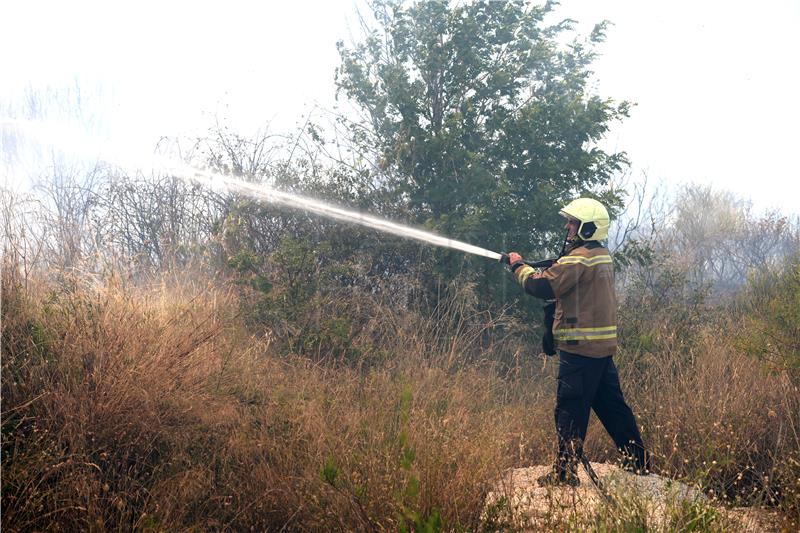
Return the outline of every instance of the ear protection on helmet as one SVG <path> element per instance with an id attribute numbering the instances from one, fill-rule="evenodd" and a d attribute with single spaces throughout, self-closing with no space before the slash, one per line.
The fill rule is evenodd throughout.
<path id="1" fill-rule="evenodd" d="M 590 239 L 597 229 L 597 225 L 592 221 L 582 223 L 581 227 L 578 233 L 579 233 L 580 237 L 586 240 Z"/>

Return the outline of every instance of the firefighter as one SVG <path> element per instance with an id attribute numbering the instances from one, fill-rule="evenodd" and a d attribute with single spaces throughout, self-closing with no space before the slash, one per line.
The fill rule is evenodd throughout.
<path id="1" fill-rule="evenodd" d="M 593 409 L 623 455 L 623 468 L 641 474 L 648 474 L 648 459 L 634 415 L 624 399 L 613 357 L 617 345 L 616 306 L 613 263 L 608 251 L 601 242 L 608 236 L 609 218 L 607 210 L 600 202 L 589 198 L 578 198 L 559 211 L 566 219 L 567 238 L 561 257 L 547 269 L 540 271 L 522 262 L 522 257 L 514 251 L 508 254 L 510 269 L 527 293 L 545 300 L 555 300 L 555 313 L 552 325 L 552 333 L 558 347 L 559 359 L 555 413 L 555 423 L 558 436 L 558 454 L 552 471 L 538 479 L 540 485 L 578 485 L 577 464 L 581 458 L 590 413 Z"/>

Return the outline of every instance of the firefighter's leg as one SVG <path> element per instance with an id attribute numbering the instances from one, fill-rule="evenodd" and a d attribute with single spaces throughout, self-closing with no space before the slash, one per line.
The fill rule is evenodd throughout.
<path id="1" fill-rule="evenodd" d="M 609 363 L 601 377 L 599 386 L 592 405 L 596 414 L 614 441 L 616 446 L 625 455 L 625 466 L 639 473 L 649 473 L 649 457 L 644 447 L 634 414 L 626 402 L 621 389 L 617 370 L 612 360 L 608 357 Z"/>
<path id="2" fill-rule="evenodd" d="M 583 452 L 583 441 L 585 437 L 591 406 L 591 400 L 596 390 L 598 380 L 593 377 L 598 374 L 594 368 L 595 361 L 589 358 L 562 352 L 560 354 L 556 403 L 554 415 L 558 438 L 558 454 L 553 473 L 548 480 L 544 477 L 539 480 L 540 484 L 548 484 L 556 478 L 569 484 L 577 484 L 577 464 Z"/>

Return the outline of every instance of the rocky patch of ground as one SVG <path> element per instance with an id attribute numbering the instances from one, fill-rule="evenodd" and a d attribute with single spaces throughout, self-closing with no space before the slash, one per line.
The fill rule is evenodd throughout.
<path id="1" fill-rule="evenodd" d="M 746 508 L 730 509 L 712 502 L 697 489 L 683 483 L 657 475 L 639 476 L 626 472 L 611 464 L 590 463 L 600 480 L 603 490 L 597 490 L 582 467 L 579 472 L 580 487 L 539 487 L 535 479 L 549 471 L 550 466 L 538 466 L 509 470 L 487 496 L 484 517 L 487 529 L 529 531 L 552 530 L 629 530 L 664 531 L 715 531 L 760 532 L 778 530 L 772 516 L 762 510 Z"/>

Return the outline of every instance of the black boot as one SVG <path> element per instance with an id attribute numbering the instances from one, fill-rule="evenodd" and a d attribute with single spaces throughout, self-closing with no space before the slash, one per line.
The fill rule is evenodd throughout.
<path id="1" fill-rule="evenodd" d="M 580 481 L 577 474 L 577 463 L 573 460 L 567 461 L 557 461 L 550 472 L 537 478 L 538 485 L 542 487 L 555 486 L 565 486 L 576 487 L 580 485 Z"/>
<path id="2" fill-rule="evenodd" d="M 637 475 L 641 475 L 645 476 L 650 474 L 649 453 L 640 445 L 633 443 L 629 443 L 622 451 L 622 457 L 621 468 L 626 471 Z"/>

